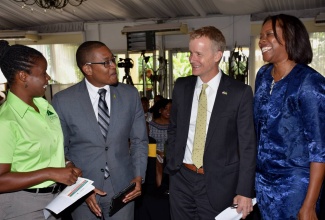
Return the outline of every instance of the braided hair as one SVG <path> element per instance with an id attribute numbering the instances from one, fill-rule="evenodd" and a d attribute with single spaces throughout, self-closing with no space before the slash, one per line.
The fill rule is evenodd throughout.
<path id="1" fill-rule="evenodd" d="M 0 40 L 0 64 L 1 70 L 3 73 L 8 82 L 9 86 L 14 82 L 15 74 L 19 71 L 24 71 L 29 74 L 30 74 L 30 68 L 35 65 L 35 61 L 39 58 L 44 58 L 44 57 L 41 52 L 40 52 L 33 48 L 26 46 L 17 44 L 15 45 L 10 46 L 8 42 L 4 40 Z"/>

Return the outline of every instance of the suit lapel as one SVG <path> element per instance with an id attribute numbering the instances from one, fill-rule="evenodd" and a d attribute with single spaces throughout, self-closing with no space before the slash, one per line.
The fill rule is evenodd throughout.
<path id="1" fill-rule="evenodd" d="M 121 99 L 120 95 L 118 92 L 117 88 L 118 84 L 117 86 L 110 86 L 110 119 L 110 123 L 108 131 L 108 136 L 112 130 L 116 125 L 117 122 L 118 124 L 119 119 L 116 117 L 113 116 L 119 115 L 118 112 L 120 108 L 119 109 L 120 102 L 119 100 Z M 110 138 L 106 138 L 108 139 Z"/>
<path id="2" fill-rule="evenodd" d="M 227 78 L 223 73 L 221 79 L 217 93 L 210 120 L 207 135 L 206 142 L 206 146 L 207 146 L 213 136 L 215 130 L 217 129 L 219 116 L 222 115 L 226 105 L 227 105 L 229 100 L 228 96 L 230 83 Z"/>
<path id="3" fill-rule="evenodd" d="M 78 91 L 77 90 L 78 94 L 76 97 L 83 97 L 79 99 L 79 100 L 84 117 L 85 123 L 89 125 L 91 131 L 93 131 L 97 135 L 99 140 L 105 141 L 99 127 L 96 116 L 94 112 L 94 110 L 90 100 L 90 98 L 88 90 L 86 86 L 85 80 L 84 80 L 80 82 L 80 85 Z"/>
<path id="4" fill-rule="evenodd" d="M 188 121 L 189 122 L 190 120 L 192 105 L 193 101 L 193 97 L 195 89 L 196 81 L 197 81 L 197 77 L 189 77 L 190 79 L 186 85 L 185 83 L 184 94 L 184 107 L 185 113 L 184 111 L 185 118 L 184 122 Z M 188 124 L 189 127 L 189 123 Z"/>

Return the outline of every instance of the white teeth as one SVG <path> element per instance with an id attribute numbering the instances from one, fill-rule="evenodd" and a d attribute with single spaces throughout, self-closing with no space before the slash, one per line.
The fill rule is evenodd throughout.
<path id="1" fill-rule="evenodd" d="M 47 86 L 48 85 L 44 85 L 43 88 L 45 89 Z"/>
<path id="2" fill-rule="evenodd" d="M 269 51 L 271 48 L 272 47 L 265 47 L 261 48 L 262 53 Z"/>

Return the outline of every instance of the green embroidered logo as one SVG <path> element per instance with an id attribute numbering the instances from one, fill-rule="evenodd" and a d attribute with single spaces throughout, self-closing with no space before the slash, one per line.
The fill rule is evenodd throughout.
<path id="1" fill-rule="evenodd" d="M 50 116 L 54 114 L 54 113 L 48 110 L 47 111 L 47 115 Z"/>

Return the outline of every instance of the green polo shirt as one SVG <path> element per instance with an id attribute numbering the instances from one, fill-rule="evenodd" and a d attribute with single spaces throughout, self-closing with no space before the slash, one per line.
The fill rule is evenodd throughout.
<path id="1" fill-rule="evenodd" d="M 39 113 L 20 99 L 15 95 L 9 91 L 6 102 L 0 107 L 0 163 L 11 164 L 11 172 L 27 172 L 49 167 L 65 167 L 64 156 L 63 135 L 58 115 L 50 104 L 43 98 L 34 98 L 34 102 L 41 113 Z M 53 181 L 47 181 L 30 188 L 42 188 L 47 187 L 53 184 Z"/>

